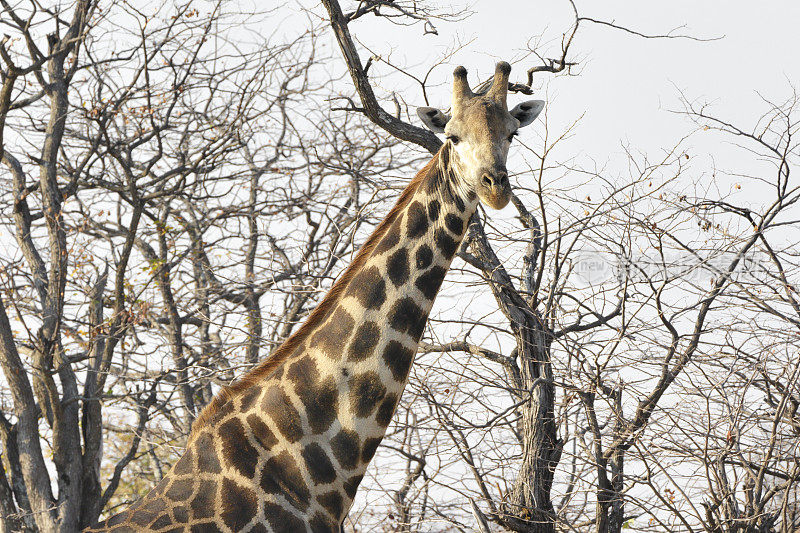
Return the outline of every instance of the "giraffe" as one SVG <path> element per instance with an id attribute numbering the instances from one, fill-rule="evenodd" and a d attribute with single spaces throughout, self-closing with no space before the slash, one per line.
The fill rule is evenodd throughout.
<path id="1" fill-rule="evenodd" d="M 435 108 L 421 107 L 417 114 L 432 131 L 445 134 L 446 142 L 399 196 L 399 200 L 373 232 L 342 275 L 301 326 L 264 361 L 213 399 L 194 423 L 184 454 L 153 490 L 127 510 L 85 531 L 90 532 L 286 532 L 339 532 L 366 469 L 386 431 L 402 393 L 432 304 L 479 201 L 499 210 L 508 204 L 511 192 L 506 166 L 509 147 L 517 129 L 530 124 L 543 109 L 543 101 L 531 100 L 507 110 L 509 63 L 499 62 L 491 86 L 485 94 L 474 94 L 468 86 L 466 68 L 454 70 L 452 118 Z"/>

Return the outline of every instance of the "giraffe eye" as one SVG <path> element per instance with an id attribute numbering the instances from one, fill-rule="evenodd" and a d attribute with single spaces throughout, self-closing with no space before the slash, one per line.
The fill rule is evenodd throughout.
<path id="1" fill-rule="evenodd" d="M 454 135 L 449 135 L 445 138 L 450 141 L 454 144 L 458 144 L 458 143 L 460 140 L 460 138 Z"/>

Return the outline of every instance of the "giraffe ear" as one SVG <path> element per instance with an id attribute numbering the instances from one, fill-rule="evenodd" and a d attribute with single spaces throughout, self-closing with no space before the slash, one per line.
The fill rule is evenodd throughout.
<path id="1" fill-rule="evenodd" d="M 543 109 L 545 102 L 540 100 L 530 100 L 516 105 L 509 113 L 520 122 L 519 127 L 523 127 L 528 125 L 533 122 Z"/>
<path id="2" fill-rule="evenodd" d="M 450 117 L 446 115 L 441 111 L 435 108 L 429 107 L 419 107 L 417 110 L 417 114 L 425 125 L 432 131 L 436 133 L 444 133 L 445 126 L 450 119 Z"/>

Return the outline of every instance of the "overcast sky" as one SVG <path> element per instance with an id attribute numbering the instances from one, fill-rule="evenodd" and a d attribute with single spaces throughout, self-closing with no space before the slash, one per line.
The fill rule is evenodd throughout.
<path id="1" fill-rule="evenodd" d="M 649 34 L 661 34 L 684 25 L 675 32 L 719 40 L 706 42 L 678 39 L 647 40 L 602 26 L 585 24 L 574 41 L 574 56 L 580 60 L 580 77 L 555 79 L 542 73 L 537 80 L 543 93 L 552 101 L 551 115 L 556 111 L 566 120 L 586 111 L 581 134 L 592 138 L 592 153 L 618 149 L 619 141 L 626 139 L 646 147 L 658 147 L 686 129 L 686 120 L 671 116 L 664 111 L 678 108 L 678 91 L 683 89 L 688 97 L 712 100 L 719 112 L 743 121 L 756 119 L 762 110 L 758 93 L 776 101 L 788 97 L 792 83 L 800 81 L 800 34 L 797 29 L 800 18 L 800 2 L 788 0 L 767 2 L 674 0 L 638 2 L 618 1 L 577 2 L 581 15 L 613 22 Z M 421 28 L 396 28 L 373 17 L 364 17 L 350 28 L 358 39 L 385 55 L 390 51 L 395 62 L 411 65 L 420 74 L 454 42 L 475 40 L 434 75 L 433 81 L 449 81 L 450 67 L 463 63 L 473 74 L 490 75 L 495 60 L 519 58 L 529 39 L 539 40 L 541 53 L 557 58 L 562 33 L 569 29 L 572 13 L 568 2 L 548 0 L 506 1 L 480 0 L 471 4 L 474 15 L 461 22 L 436 24 L 439 35 L 422 35 Z M 511 79 L 524 79 L 524 68 L 532 64 L 530 60 L 518 66 Z M 445 106 L 449 97 L 447 87 L 435 94 Z"/>
<path id="2" fill-rule="evenodd" d="M 595 162 L 611 173 L 624 174 L 626 165 L 622 145 L 655 156 L 696 128 L 685 116 L 671 112 L 682 109 L 681 92 L 690 100 L 711 103 L 714 113 L 749 130 L 768 108 L 763 99 L 781 102 L 791 96 L 794 84 L 800 83 L 800 39 L 797 28 L 800 17 L 800 2 L 788 0 L 767 2 L 674 0 L 638 2 L 617 0 L 601 2 L 576 1 L 581 15 L 612 22 L 648 34 L 678 33 L 713 40 L 705 42 L 686 39 L 645 39 L 600 25 L 584 23 L 574 41 L 571 56 L 581 62 L 574 77 L 539 74 L 534 82 L 537 98 L 547 99 L 547 120 L 551 134 L 559 132 L 582 115 L 578 129 L 558 154 L 562 161 L 568 157 L 585 166 Z M 457 42 L 469 43 L 432 74 L 431 106 L 448 107 L 452 68 L 461 63 L 468 68 L 472 84 L 492 74 L 494 62 L 502 58 L 511 62 L 523 56 L 528 42 L 538 42 L 537 50 L 546 57 L 558 57 L 562 33 L 569 30 L 573 15 L 568 1 L 542 0 L 512 1 L 480 0 L 470 4 L 473 15 L 460 22 L 436 23 L 438 35 L 423 35 L 422 27 L 397 27 L 370 15 L 351 24 L 351 32 L 360 43 L 420 76 Z M 754 161 L 735 148 L 725 148 L 731 140 L 711 133 L 692 136 L 685 148 L 704 161 L 694 167 L 698 176 L 710 168 L 712 153 L 715 164 L 728 170 L 755 171 Z M 377 89 L 400 89 L 409 105 L 424 105 L 420 92 L 400 76 L 385 77 L 392 69 L 377 63 L 370 74 L 383 83 Z M 525 69 L 536 63 L 530 57 L 512 70 L 512 81 L 524 81 Z M 716 185 L 723 194 L 733 190 L 735 179 L 720 179 Z M 737 194 L 759 197 L 761 192 L 745 188 Z M 535 142 L 536 131 L 527 130 L 524 141 Z M 370 56 L 362 49 L 362 62 Z"/>

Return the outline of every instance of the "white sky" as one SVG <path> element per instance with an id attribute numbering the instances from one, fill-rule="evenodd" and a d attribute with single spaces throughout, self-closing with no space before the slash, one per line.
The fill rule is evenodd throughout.
<path id="1" fill-rule="evenodd" d="M 684 182 L 708 189 L 708 198 L 730 195 L 734 202 L 756 204 L 773 199 L 769 186 L 730 173 L 757 175 L 769 178 L 775 173 L 750 153 L 734 145 L 735 137 L 701 130 L 684 115 L 673 112 L 682 110 L 681 93 L 690 101 L 711 103 L 710 112 L 749 131 L 770 107 L 765 100 L 781 103 L 792 95 L 794 85 L 800 84 L 800 32 L 800 0 L 781 0 L 758 3 L 736 0 L 604 1 L 575 0 L 580 15 L 611 22 L 647 34 L 682 33 L 710 41 L 683 39 L 645 39 L 605 26 L 584 22 L 571 47 L 571 59 L 579 61 L 575 76 L 536 74 L 533 97 L 547 100 L 546 121 L 552 138 L 582 116 L 572 136 L 557 150 L 556 161 L 573 160 L 578 166 L 603 168 L 603 175 L 627 177 L 628 163 L 623 145 L 655 159 L 691 132 L 697 132 L 683 145 L 692 158 Z M 448 108 L 453 67 L 466 65 L 472 85 L 492 75 L 497 59 L 512 62 L 526 54 L 527 42 L 538 43 L 537 52 L 546 57 L 560 57 L 562 34 L 572 29 L 573 13 L 568 0 L 479 0 L 469 3 L 451 2 L 455 11 L 467 4 L 474 13 L 465 20 L 451 23 L 435 22 L 439 35 L 424 35 L 422 25 L 404 28 L 368 14 L 350 25 L 351 34 L 361 44 L 360 55 L 365 64 L 372 51 L 420 78 L 458 42 L 467 45 L 431 74 L 429 87 L 430 105 Z M 410 106 L 425 105 L 418 85 L 378 61 L 369 70 L 379 96 L 385 98 L 394 90 Z M 536 149 L 544 128 L 541 119 L 520 133 L 520 141 Z M 531 56 L 512 69 L 512 81 L 525 81 L 526 69 L 536 64 Z M 513 148 L 508 168 L 512 173 L 528 170 Z M 308 21 L 302 16 L 283 26 L 284 31 L 299 30 Z M 340 92 L 353 92 L 349 75 L 337 81 Z M 327 17 L 323 7 L 312 1 L 300 0 L 321 17 Z M 590 183 L 568 194 L 585 195 L 598 185 Z M 564 190 L 571 176 L 564 176 L 549 185 Z M 337 46 L 332 52 L 338 69 L 344 64 Z M 781 236 L 787 241 L 798 237 L 784 227 Z M 341 1 L 344 11 L 353 10 L 355 2 Z M 528 97 L 512 94 L 510 105 Z M 523 173 L 516 178 L 521 185 L 529 177 Z M 326 30 L 327 43 L 334 44 L 332 33 Z M 712 178 L 712 166 L 723 169 Z M 453 302 L 437 302 L 439 310 Z M 413 123 L 421 125 L 411 108 Z M 438 299 L 449 300 L 447 290 Z M 513 216 L 511 208 L 500 216 Z"/>
<path id="2" fill-rule="evenodd" d="M 585 23 L 574 41 L 573 50 L 581 63 L 579 77 L 555 79 L 546 73 L 536 76 L 550 103 L 551 120 L 566 121 L 586 111 L 580 130 L 585 150 L 597 158 L 618 148 L 622 139 L 644 148 L 658 148 L 687 130 L 687 120 L 664 112 L 669 109 L 678 109 L 678 89 L 684 90 L 689 97 L 711 100 L 728 117 L 746 122 L 756 119 L 763 109 L 757 92 L 767 98 L 779 100 L 790 94 L 790 82 L 800 81 L 800 39 L 797 28 L 800 18 L 800 2 L 788 0 L 766 2 L 677 0 L 640 2 L 613 0 L 596 7 L 597 2 L 577 1 L 580 14 L 616 23 L 649 34 L 661 34 L 679 26 L 687 27 L 677 31 L 704 38 L 723 37 L 714 42 L 698 42 L 684 39 L 646 40 L 603 26 Z M 350 26 L 354 36 L 371 48 L 401 64 L 409 64 L 416 73 L 422 73 L 456 39 L 475 41 L 434 74 L 433 82 L 449 82 L 452 67 L 463 63 L 473 75 L 490 76 L 496 59 L 514 60 L 529 40 L 542 36 L 540 52 L 547 57 L 558 57 L 561 35 L 571 24 L 571 9 L 567 1 L 505 1 L 479 0 L 471 5 L 475 14 L 465 21 L 449 24 L 437 23 L 438 36 L 422 35 L 421 27 L 399 29 L 368 15 Z M 449 83 L 433 93 L 443 107 L 449 103 Z M 524 69 L 534 64 L 527 60 L 512 72 L 512 80 L 524 80 Z"/>

